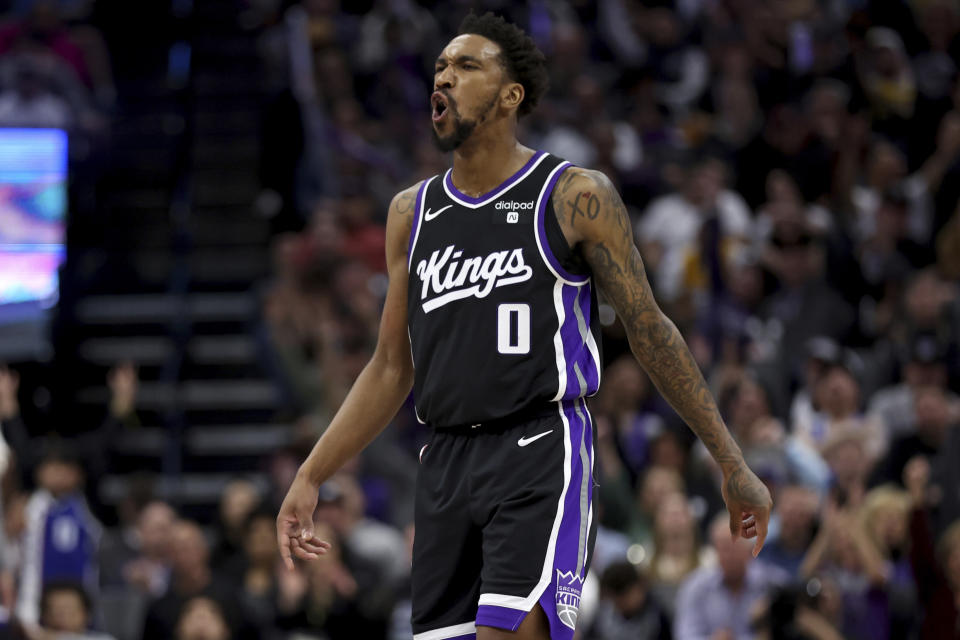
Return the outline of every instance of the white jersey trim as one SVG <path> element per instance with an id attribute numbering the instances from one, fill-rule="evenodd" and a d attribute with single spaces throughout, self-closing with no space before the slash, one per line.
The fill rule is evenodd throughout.
<path id="1" fill-rule="evenodd" d="M 565 394 L 567 385 L 567 366 L 562 338 L 562 328 L 566 318 L 564 305 L 562 296 L 563 292 L 563 281 L 559 280 L 555 283 L 553 290 L 553 299 L 558 321 L 558 327 L 554 337 L 555 356 L 558 373 L 558 391 L 552 400 L 555 401 L 560 401 Z"/>
<path id="2" fill-rule="evenodd" d="M 578 287 L 582 286 L 590 281 L 589 277 L 583 279 L 578 281 L 568 279 L 561 275 L 553 266 L 546 252 L 550 251 L 549 247 L 544 247 L 540 235 L 539 231 L 541 223 L 540 216 L 546 215 L 544 206 L 542 206 L 544 198 L 549 197 L 548 189 L 551 185 L 556 174 L 572 166 L 570 162 L 563 162 L 552 170 L 545 181 L 537 200 L 536 204 L 533 231 L 537 246 L 542 260 L 550 272 L 559 280 L 567 284 Z M 544 219 L 543 224 L 547 222 Z"/>
<path id="3" fill-rule="evenodd" d="M 414 634 L 413 640 L 445 640 L 477 632 L 475 621 L 461 624 L 436 629 L 418 634 Z"/>
<path id="4" fill-rule="evenodd" d="M 427 180 L 420 190 L 418 201 L 416 204 L 414 224 L 415 228 L 414 235 L 409 247 L 408 256 L 408 272 L 409 272 L 418 239 L 424 222 L 423 215 L 423 206 L 426 199 L 427 191 L 430 185 L 436 177 L 435 175 Z"/>

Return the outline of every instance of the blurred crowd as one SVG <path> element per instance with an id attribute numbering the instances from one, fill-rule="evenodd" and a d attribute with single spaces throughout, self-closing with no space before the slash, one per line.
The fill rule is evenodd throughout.
<path id="1" fill-rule="evenodd" d="M 102 35 L 88 20 L 93 9 L 94 0 L 14 0 L 9 3 L 9 12 L 0 19 L 0 127 L 44 127 L 65 129 L 74 134 L 92 136 L 103 135 L 107 125 L 106 117 L 114 105 L 116 94 L 108 51 Z"/>
<path id="2" fill-rule="evenodd" d="M 617 317 L 602 301 L 605 382 L 590 406 L 595 420 L 598 538 L 582 600 L 579 636 L 589 640 L 671 638 L 960 639 L 960 67 L 960 4 L 955 0 L 566 0 L 502 2 L 480 2 L 523 26 L 547 55 L 552 88 L 536 111 L 521 123 L 521 142 L 607 173 L 623 194 L 657 299 L 681 329 L 713 390 L 727 424 L 775 499 L 770 535 L 758 559 L 728 535 L 718 469 L 633 360 Z M 274 510 L 297 468 L 372 353 L 385 289 L 383 224 L 388 201 L 397 190 L 446 169 L 449 160 L 433 148 L 427 114 L 432 62 L 471 3 L 398 0 L 339 5 L 335 0 L 250 0 L 244 3 L 243 25 L 257 32 L 265 73 L 260 195 L 253 206 L 272 220 L 272 278 L 259 285 L 263 319 L 256 331 L 262 359 L 282 393 L 295 444 L 267 462 L 272 482 L 267 490 L 239 477 L 223 494 L 217 522 L 193 522 L 147 491 L 130 490 L 114 528 L 103 529 L 88 510 L 83 490 L 111 461 L 102 444 L 133 415 L 136 373 L 128 366 L 111 373 L 112 400 L 103 426 L 84 442 L 31 441 L 17 425 L 16 373 L 0 371 L 0 415 L 10 460 L 5 483 L 0 602 L 31 638 L 115 636 L 204 640 L 235 638 L 409 638 L 409 557 L 416 455 L 427 436 L 408 404 L 369 449 L 321 489 L 316 532 L 334 545 L 324 560 L 286 573 L 278 563 L 273 530 Z M 45 57 L 68 69 L 89 96 L 109 96 L 109 76 L 70 64 L 70 49 L 48 34 Z M 23 11 L 6 47 L 35 52 L 37 12 Z M 52 32 L 80 47 L 79 40 L 67 21 Z"/>

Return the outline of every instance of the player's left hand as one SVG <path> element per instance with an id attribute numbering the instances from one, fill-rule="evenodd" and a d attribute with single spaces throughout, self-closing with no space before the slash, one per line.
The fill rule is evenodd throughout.
<path id="1" fill-rule="evenodd" d="M 725 471 L 722 492 L 730 517 L 730 528 L 732 536 L 749 539 L 756 538 L 752 556 L 757 556 L 762 548 L 766 537 L 772 504 L 771 496 L 766 486 L 749 468 L 746 463 L 742 462 L 730 471 Z"/>

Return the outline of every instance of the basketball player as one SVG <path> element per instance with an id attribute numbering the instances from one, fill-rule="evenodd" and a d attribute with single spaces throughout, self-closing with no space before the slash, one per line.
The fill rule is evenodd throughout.
<path id="1" fill-rule="evenodd" d="M 319 485 L 381 432 L 413 388 L 418 419 L 434 428 L 430 442 L 421 451 L 416 503 L 412 589 L 414 640 L 571 639 L 576 625 L 581 589 L 589 564 L 596 524 L 592 498 L 594 433 L 585 398 L 597 392 L 600 380 L 597 290 L 602 291 L 625 325 L 632 350 L 661 392 L 704 443 L 721 468 L 732 534 L 756 539 L 755 554 L 765 539 L 771 502 L 767 489 L 745 464 L 681 335 L 654 301 L 623 203 L 606 176 L 521 145 L 516 138 L 517 119 L 531 111 L 546 88 L 545 58 L 520 29 L 490 14 L 468 17 L 436 61 L 431 125 L 440 148 L 453 153 L 453 169 L 399 192 L 390 205 L 386 227 L 389 283 L 376 351 L 294 480 L 277 518 L 278 543 L 287 566 L 293 569 L 292 556 L 314 560 L 329 547 L 311 535 Z"/>

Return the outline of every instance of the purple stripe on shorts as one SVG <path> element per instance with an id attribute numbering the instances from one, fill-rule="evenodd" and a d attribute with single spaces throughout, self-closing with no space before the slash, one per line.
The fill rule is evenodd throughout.
<path id="1" fill-rule="evenodd" d="M 581 490 L 584 474 L 590 472 L 582 463 L 580 455 L 583 438 L 590 437 L 588 424 L 578 416 L 575 404 L 581 400 L 562 402 L 564 414 L 569 424 L 571 476 L 564 500 L 563 515 L 555 546 L 554 560 L 550 576 L 551 582 L 539 601 L 549 621 L 551 639 L 556 640 L 572 640 L 577 620 L 584 577 L 578 565 L 582 533 L 584 529 L 587 510 L 581 511 Z"/>
<path id="2" fill-rule="evenodd" d="M 488 626 L 512 631 L 516 631 L 519 626 L 527 614 L 527 612 L 517 609 L 492 605 L 479 605 L 476 620 L 478 626 Z"/>
<path id="3" fill-rule="evenodd" d="M 412 225 L 408 242 L 408 269 L 412 262 L 412 255 L 414 243 L 421 221 L 423 204 L 425 197 L 425 191 L 427 184 L 431 181 L 428 179 L 423 181 L 418 190 L 416 201 L 416 206 Z"/>
<path id="4" fill-rule="evenodd" d="M 495 197 L 501 193 L 521 178 L 524 173 L 546 152 L 536 151 L 533 155 L 520 169 L 497 187 L 490 191 L 478 197 L 471 197 L 464 194 L 455 187 L 452 181 L 452 170 L 448 170 L 444 178 L 447 188 L 458 198 L 470 204 L 478 204 Z"/>
<path id="5" fill-rule="evenodd" d="M 554 187 L 559 178 L 565 170 L 573 165 L 569 163 L 560 164 L 561 168 L 554 173 L 545 187 L 544 196 L 540 202 L 536 216 L 537 224 L 537 231 L 542 249 L 544 255 L 553 269 L 563 278 L 572 282 L 584 282 L 588 280 L 589 276 L 571 274 L 564 269 L 553 253 L 549 243 L 545 228 L 545 219 L 547 204 L 551 196 Z"/>

